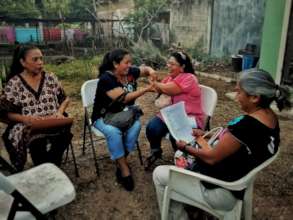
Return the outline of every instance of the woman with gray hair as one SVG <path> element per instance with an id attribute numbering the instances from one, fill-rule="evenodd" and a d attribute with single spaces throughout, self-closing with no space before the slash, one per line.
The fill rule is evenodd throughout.
<path id="1" fill-rule="evenodd" d="M 227 127 L 215 146 L 211 147 L 202 136 L 203 132 L 197 129 L 192 132 L 201 148 L 195 148 L 182 141 L 177 142 L 178 148 L 192 155 L 196 158 L 195 172 L 199 172 L 212 177 L 226 181 L 235 181 L 241 178 L 253 169 L 275 154 L 278 150 L 280 139 L 280 130 L 277 116 L 269 106 L 275 100 L 280 111 L 284 108 L 290 108 L 289 93 L 287 89 L 276 84 L 268 72 L 258 69 L 251 69 L 242 73 L 236 88 L 237 93 L 236 98 L 241 108 L 245 113 L 229 122 Z M 229 191 L 210 184 L 204 183 L 195 184 L 194 193 L 190 197 L 196 198 L 201 197 L 213 208 L 221 210 L 231 210 L 234 206 L 237 199 L 243 199 L 243 192 Z M 164 190 L 168 182 L 170 166 L 159 166 L 154 170 L 153 177 L 160 209 L 161 209 Z M 189 219 L 182 204 L 171 200 L 170 214 L 169 212 L 170 219 Z"/>

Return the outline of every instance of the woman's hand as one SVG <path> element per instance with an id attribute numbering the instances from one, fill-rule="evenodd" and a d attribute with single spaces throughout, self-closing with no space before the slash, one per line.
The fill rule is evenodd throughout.
<path id="1" fill-rule="evenodd" d="M 197 137 L 202 136 L 206 133 L 202 130 L 200 129 L 192 129 L 192 135 L 197 138 Z"/>
<path id="2" fill-rule="evenodd" d="M 146 64 L 141 64 L 143 65 L 139 65 L 141 66 L 139 67 L 142 73 L 142 75 L 144 75 L 148 76 L 150 80 L 155 81 L 157 80 L 157 78 L 156 72 L 152 67 L 144 65 Z"/>
<path id="3" fill-rule="evenodd" d="M 179 150 L 184 150 L 186 145 L 188 144 L 184 141 L 180 140 L 175 142 L 177 143 L 176 144 Z"/>
<path id="4" fill-rule="evenodd" d="M 61 104 L 56 114 L 56 115 L 63 116 L 63 114 L 68 106 L 70 102 L 70 101 L 69 97 L 66 97 L 66 98 Z"/>
<path id="5" fill-rule="evenodd" d="M 196 140 L 198 144 L 199 144 L 202 149 L 206 150 L 211 149 L 211 147 L 208 143 L 203 137 L 204 136 L 200 136 L 196 137 Z"/>
<path id="6" fill-rule="evenodd" d="M 154 81 L 149 80 L 149 84 L 145 87 L 146 92 L 156 92 L 155 85 L 154 86 Z"/>

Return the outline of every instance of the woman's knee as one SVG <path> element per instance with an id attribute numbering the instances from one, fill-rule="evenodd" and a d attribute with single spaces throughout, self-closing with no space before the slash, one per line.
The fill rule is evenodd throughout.
<path id="1" fill-rule="evenodd" d="M 148 123 L 146 129 L 146 134 L 148 138 L 154 137 L 158 137 L 162 135 L 164 129 L 163 128 L 164 125 L 160 118 L 156 117 L 152 118 Z"/>
<path id="2" fill-rule="evenodd" d="M 237 201 L 237 200 L 230 191 L 227 190 L 222 188 L 208 189 L 207 189 L 203 186 L 201 186 L 202 193 L 203 197 L 208 204 L 212 207 L 216 209 L 225 210 L 229 211 L 230 209 L 231 211 Z"/>
<path id="3" fill-rule="evenodd" d="M 127 133 L 132 133 L 137 135 L 137 133 L 138 135 L 141 129 L 141 124 L 140 120 L 136 120 L 134 123 L 129 129 Z"/>
<path id="4" fill-rule="evenodd" d="M 153 174 L 153 181 L 156 186 L 160 185 L 162 186 L 166 186 L 168 183 L 169 176 L 169 172 L 170 166 L 166 165 L 160 165 L 162 166 L 158 166 L 154 169 Z"/>
<path id="5" fill-rule="evenodd" d="M 136 145 L 139 135 L 141 128 L 141 124 L 139 120 L 137 120 L 129 130 L 128 130 L 124 139 L 124 143 L 129 153 L 135 149 Z"/>

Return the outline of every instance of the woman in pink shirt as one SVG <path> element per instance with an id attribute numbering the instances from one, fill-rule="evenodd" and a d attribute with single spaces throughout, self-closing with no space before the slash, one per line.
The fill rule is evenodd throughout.
<path id="1" fill-rule="evenodd" d="M 203 128 L 204 118 L 204 114 L 202 110 L 201 99 L 201 92 L 191 61 L 189 57 L 186 53 L 180 52 L 175 52 L 171 54 L 167 64 L 169 71 L 169 75 L 160 82 L 154 82 L 154 86 L 159 93 L 165 94 L 171 96 L 172 104 L 175 104 L 181 101 L 184 101 L 186 111 L 187 115 L 195 120 L 194 127 Z M 146 129 L 146 134 L 147 138 L 150 143 L 151 151 L 151 155 L 147 158 L 146 169 L 148 169 L 156 160 L 162 156 L 161 141 L 169 131 L 166 125 L 162 119 L 160 114 L 158 114 L 148 122 Z M 171 142 L 174 149 L 176 149 L 176 144 L 174 138 L 170 137 Z"/>

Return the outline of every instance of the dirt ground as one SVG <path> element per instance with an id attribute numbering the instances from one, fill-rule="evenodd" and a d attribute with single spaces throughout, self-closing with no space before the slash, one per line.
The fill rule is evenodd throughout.
<path id="1" fill-rule="evenodd" d="M 153 220 L 160 219 L 159 214 L 154 187 L 152 181 L 152 171 L 146 172 L 140 164 L 138 157 L 137 152 L 129 156 L 129 161 L 132 171 L 135 183 L 135 187 L 134 191 L 130 192 L 125 191 L 115 180 L 115 164 L 110 160 L 105 146 L 105 142 L 101 141 L 95 143 L 97 154 L 101 157 L 107 157 L 99 159 L 100 177 L 96 176 L 92 155 L 87 137 L 86 151 L 83 156 L 82 151 L 83 119 L 83 113 L 80 98 L 74 97 L 70 106 L 69 113 L 75 118 L 75 122 L 73 130 L 74 134 L 74 144 L 80 175 L 79 179 L 75 177 L 73 164 L 71 159 L 61 167 L 70 178 L 74 184 L 77 192 L 76 199 L 70 204 L 59 209 L 57 219 L 75 220 L 92 220 L 96 219 L 103 220 L 109 219 L 114 220 L 127 219 L 136 220 L 134 219 Z M 293 134 L 292 136 L 293 125 L 292 120 L 284 118 L 280 118 L 281 134 L 281 151 L 279 156 L 275 162 L 261 173 L 256 180 L 255 185 L 253 211 L 253 215 L 254 219 L 279 219 L 288 220 L 293 219 L 293 148 L 289 145 L 293 143 Z M 234 84 L 207 78 L 199 77 L 200 83 L 215 88 L 218 94 L 218 102 L 212 122 L 212 127 L 223 125 L 230 119 L 242 113 L 235 102 L 226 98 L 224 94 L 233 90 Z M 143 125 L 139 140 L 141 150 L 144 160 L 149 154 L 149 146 L 145 136 L 145 126 L 148 120 L 158 111 L 153 104 L 155 98 L 155 94 L 147 94 L 138 100 L 138 101 L 145 113 L 141 120 Z M 165 160 L 172 161 L 173 153 L 171 146 L 168 141 L 163 140 L 163 156 Z M 156 164 L 166 164 L 166 161 L 160 161 Z M 67 85 L 65 89 L 71 89 Z M 145 84 L 141 81 L 140 85 Z"/>

